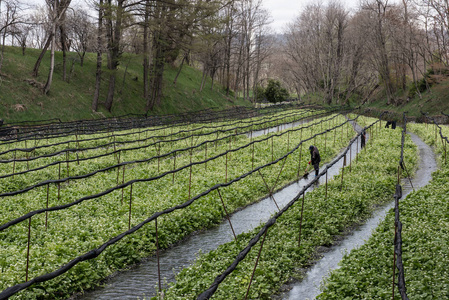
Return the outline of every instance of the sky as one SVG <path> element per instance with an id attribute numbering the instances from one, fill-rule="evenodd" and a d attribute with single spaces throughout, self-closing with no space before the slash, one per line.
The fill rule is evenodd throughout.
<path id="1" fill-rule="evenodd" d="M 287 24 L 292 22 L 300 13 L 305 6 L 310 3 L 316 3 L 320 0 L 262 0 L 263 7 L 268 10 L 271 15 L 272 22 L 270 25 L 276 33 L 283 33 L 285 28 Z M 360 0 L 335 0 L 342 3 L 346 8 L 351 9 L 356 9 L 359 5 Z M 31 5 L 45 5 L 45 0 L 22 0 L 22 2 L 27 3 Z M 84 7 L 86 7 L 86 2 L 92 2 L 88 0 L 72 0 L 72 4 L 80 4 Z M 329 0 L 322 0 L 321 3 L 326 4 Z"/>
<path id="2" fill-rule="evenodd" d="M 271 27 L 278 33 L 281 33 L 285 31 L 284 29 L 287 23 L 291 23 L 298 16 L 301 11 L 307 4 L 311 3 L 315 3 L 318 1 L 308 0 L 262 0 L 264 8 L 270 12 L 273 23 L 271 23 Z M 359 4 L 359 0 L 339 0 L 345 7 L 349 9 L 353 9 L 357 8 Z M 327 3 L 326 1 L 322 1 L 323 5 Z"/>

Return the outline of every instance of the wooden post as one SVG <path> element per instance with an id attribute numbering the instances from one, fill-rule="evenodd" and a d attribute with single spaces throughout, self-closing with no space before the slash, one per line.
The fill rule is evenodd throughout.
<path id="1" fill-rule="evenodd" d="M 395 286 L 395 277 L 396 261 L 396 257 L 395 248 L 397 237 L 397 224 L 395 221 L 395 228 L 394 239 L 393 256 L 393 269 L 392 286 L 392 300 L 394 300 Z"/>
<path id="2" fill-rule="evenodd" d="M 156 247 L 157 249 L 156 254 L 157 258 L 158 274 L 158 283 L 159 291 L 157 292 L 161 293 L 162 291 L 161 282 L 160 265 L 159 249 L 158 234 L 157 218 L 155 218 L 155 222 L 156 238 Z"/>
<path id="3" fill-rule="evenodd" d="M 189 200 L 191 197 L 191 187 L 192 171 L 192 165 L 190 165 L 190 169 L 189 182 Z"/>
<path id="4" fill-rule="evenodd" d="M 217 191 L 221 200 L 223 207 L 227 217 L 229 223 L 233 234 L 236 241 L 236 235 L 234 230 L 228 213 L 223 199 L 221 194 L 218 188 L 217 187 Z"/>
<path id="5" fill-rule="evenodd" d="M 125 180 L 125 165 L 123 165 L 122 178 L 122 184 L 124 184 Z M 122 187 L 122 191 L 121 204 L 123 204 L 124 192 L 124 187 Z"/>
<path id="6" fill-rule="evenodd" d="M 328 192 L 328 169 L 326 166 L 326 171 L 325 186 L 325 200 L 327 200 Z"/>
<path id="7" fill-rule="evenodd" d="M 132 207 L 132 190 L 133 184 L 131 184 L 130 189 L 130 193 L 129 208 L 129 225 L 128 229 L 129 231 L 131 227 L 131 223 Z"/>
<path id="8" fill-rule="evenodd" d="M 259 261 L 263 245 L 267 234 L 268 229 L 268 227 L 266 231 L 265 231 L 263 240 L 261 242 L 260 248 L 258 254 L 254 268 L 252 274 L 245 297 L 245 300 L 248 298 L 249 291 L 252 283 L 257 266 Z"/>
<path id="9" fill-rule="evenodd" d="M 352 146 L 351 144 L 349 151 L 350 151 L 350 155 L 349 168 L 349 172 L 351 173 L 352 158 Z"/>
<path id="10" fill-rule="evenodd" d="M 299 235 L 298 244 L 298 248 L 302 247 L 301 246 L 301 240 L 302 226 L 303 214 L 304 206 L 305 194 L 305 190 L 303 194 L 303 195 L 301 211 L 300 222 Z"/>
<path id="11" fill-rule="evenodd" d="M 67 177 L 69 177 L 69 162 L 68 149 L 66 152 L 66 157 L 67 171 Z"/>
<path id="12" fill-rule="evenodd" d="M 158 174 L 160 171 L 160 146 L 161 148 L 160 143 L 160 141 L 158 141 L 158 147 L 157 151 L 158 161 Z"/>
<path id="13" fill-rule="evenodd" d="M 347 124 L 346 129 L 347 127 L 347 137 L 349 137 L 349 125 L 350 127 L 349 123 L 350 124 L 348 120 Z"/>
<path id="14" fill-rule="evenodd" d="M 334 136 L 333 145 L 335 148 L 336 134 L 337 129 L 335 128 L 333 130 L 334 132 Z"/>
<path id="15" fill-rule="evenodd" d="M 30 252 L 30 248 L 31 232 L 31 217 L 29 218 L 28 231 L 27 248 L 26 268 L 26 278 L 25 282 L 29 281 L 28 280 L 29 261 Z"/>
<path id="16" fill-rule="evenodd" d="M 327 137 L 326 139 L 327 135 L 327 131 L 326 129 L 324 136 L 325 143 L 324 150 L 325 152 L 326 148 L 327 142 Z"/>
<path id="17" fill-rule="evenodd" d="M 302 141 L 300 147 L 299 156 L 298 165 L 297 178 L 299 178 L 300 167 L 301 163 L 302 149 Z"/>
<path id="18" fill-rule="evenodd" d="M 207 171 L 207 141 L 205 144 L 205 171 Z"/>
<path id="19" fill-rule="evenodd" d="M 47 196 L 46 207 L 48 210 L 49 204 L 49 184 L 47 184 Z M 46 211 L 45 226 L 46 231 L 48 227 L 48 211 Z"/>
<path id="20" fill-rule="evenodd" d="M 227 182 L 227 176 L 228 162 L 228 152 L 226 152 L 226 161 L 225 176 L 225 182 Z"/>
<path id="21" fill-rule="evenodd" d="M 13 175 L 12 178 L 14 179 L 15 170 L 16 158 L 16 151 L 18 150 L 14 150 L 14 154 L 13 165 L 13 172 L 12 170 Z"/>
<path id="22" fill-rule="evenodd" d="M 252 171 L 254 168 L 254 142 L 252 145 Z"/>
<path id="23" fill-rule="evenodd" d="M 342 190 L 343 184 L 343 179 L 344 171 L 346 164 L 346 156 L 345 154 L 344 158 L 342 170 L 341 180 L 341 184 L 340 191 Z"/>
<path id="24" fill-rule="evenodd" d="M 435 145 L 437 142 L 437 127 L 435 121 L 434 121 L 435 135 Z"/>
<path id="25" fill-rule="evenodd" d="M 444 144 L 444 148 L 445 158 L 445 165 L 447 162 L 446 158 L 447 154 L 446 149 L 447 143 L 445 140 Z"/>

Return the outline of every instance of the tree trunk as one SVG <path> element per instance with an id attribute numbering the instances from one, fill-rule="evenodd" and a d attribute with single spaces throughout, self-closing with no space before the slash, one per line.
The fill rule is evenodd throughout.
<path id="1" fill-rule="evenodd" d="M 67 57 L 67 38 L 65 33 L 64 24 L 63 24 L 59 26 L 60 32 L 60 39 L 63 56 L 63 81 L 67 81 Z"/>
<path id="2" fill-rule="evenodd" d="M 44 94 L 48 94 L 49 91 L 52 83 L 52 79 L 54 70 L 54 68 L 55 42 L 56 24 L 57 15 L 56 2 L 57 4 L 56 0 L 54 3 L 53 14 L 52 18 L 53 18 L 52 30 L 51 37 L 52 35 L 51 44 L 51 51 L 50 64 L 50 68 L 48 78 L 43 90 Z"/>
<path id="3" fill-rule="evenodd" d="M 122 86 L 119 93 L 121 95 L 125 84 L 126 74 L 127 76 L 127 71 L 131 58 L 132 57 L 130 57 L 125 68 L 123 79 L 122 84 Z"/>
<path id="4" fill-rule="evenodd" d="M 110 75 L 109 78 L 109 85 L 107 97 L 105 104 L 105 108 L 110 112 L 111 112 L 115 89 L 116 73 L 116 71 L 112 70 Z"/>
<path id="5" fill-rule="evenodd" d="M 145 6 L 144 26 L 143 41 L 143 53 L 144 57 L 143 62 L 143 73 L 144 99 L 147 100 L 149 96 L 149 44 L 148 39 L 149 41 L 149 20 L 150 8 L 150 4 L 149 0 L 147 0 Z"/>
<path id="6" fill-rule="evenodd" d="M 103 30 L 102 26 L 103 18 L 103 0 L 100 0 L 99 7 L 98 25 L 97 34 L 97 51 L 96 74 L 96 78 L 94 96 L 93 98 L 91 107 L 93 111 L 97 111 L 100 91 L 101 79 L 102 69 L 101 71 L 102 63 L 102 40 Z"/>
<path id="7" fill-rule="evenodd" d="M 228 19 L 227 24 L 227 37 L 226 56 L 225 60 L 226 72 L 226 96 L 229 96 L 230 90 L 230 69 L 231 49 L 232 36 L 233 24 L 233 19 L 231 16 L 233 11 L 234 5 L 234 1 L 231 2 L 231 7 L 229 11 Z"/>
<path id="8" fill-rule="evenodd" d="M 51 42 L 52 42 L 53 34 L 51 33 L 48 38 L 37 60 L 34 66 L 32 74 L 33 77 L 37 77 L 40 65 L 41 62 Z"/>
<path id="9" fill-rule="evenodd" d="M 188 51 L 183 57 L 183 58 L 180 65 L 177 73 L 173 82 L 174 85 L 176 86 L 178 76 L 179 76 L 183 66 L 184 62 L 185 61 L 188 54 Z"/>
<path id="10" fill-rule="evenodd" d="M 115 26 L 112 26 L 112 20 L 109 20 L 110 29 L 112 29 L 111 34 L 108 34 L 109 41 L 108 42 L 109 49 L 108 62 L 108 68 L 110 72 L 109 81 L 109 87 L 106 101 L 105 102 L 105 108 L 111 113 L 114 96 L 117 68 L 119 64 L 120 49 L 120 45 L 123 14 L 123 4 L 124 0 L 119 0 L 117 4 L 115 19 Z M 108 3 L 108 9 L 112 11 L 112 2 L 109 0 Z M 111 17 L 110 15 L 107 17 Z"/>
<path id="11" fill-rule="evenodd" d="M 198 91 L 202 92 L 206 76 L 206 66 L 204 66 L 203 69 L 202 79 L 201 81 L 200 90 Z"/>

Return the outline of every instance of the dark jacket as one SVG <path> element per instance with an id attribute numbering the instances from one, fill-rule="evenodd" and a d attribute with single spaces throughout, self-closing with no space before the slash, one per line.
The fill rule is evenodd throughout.
<path id="1" fill-rule="evenodd" d="M 316 148 L 314 145 L 313 150 L 310 150 L 311 154 L 311 164 L 314 165 L 320 163 L 321 160 L 319 152 L 317 148 L 317 146 Z"/>

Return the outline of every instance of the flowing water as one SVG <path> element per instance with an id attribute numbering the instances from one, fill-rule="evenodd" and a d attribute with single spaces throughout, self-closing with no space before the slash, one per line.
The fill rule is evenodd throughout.
<path id="1" fill-rule="evenodd" d="M 394 207 L 394 201 L 392 197 L 392 202 L 383 207 L 375 212 L 372 217 L 366 223 L 356 230 L 350 235 L 346 237 L 340 245 L 331 248 L 331 251 L 324 253 L 322 258 L 312 267 L 307 272 L 304 280 L 293 286 L 289 293 L 283 299 L 299 299 L 303 300 L 308 299 L 313 299 L 320 294 L 320 283 L 328 276 L 330 271 L 339 267 L 338 264 L 341 260 L 344 254 L 362 245 L 370 236 L 372 232 L 385 217 L 387 212 Z M 410 134 L 414 143 L 418 146 L 419 150 L 420 160 L 419 167 L 413 179 L 411 185 L 409 180 L 404 179 L 402 183 L 403 185 L 403 198 L 405 198 L 409 193 L 426 185 L 431 179 L 431 175 L 437 168 L 437 164 L 432 149 L 414 134 Z"/>
<path id="2" fill-rule="evenodd" d="M 144 297 L 149 298 L 156 295 L 158 280 L 157 257 L 151 257 L 129 270 L 120 272 L 107 280 L 104 286 L 76 297 L 76 299 L 90 300 L 105 299 L 140 299 Z M 199 252 L 206 253 L 217 248 L 220 245 L 232 241 L 234 238 L 228 221 L 224 221 L 219 226 L 191 236 L 177 245 L 160 253 L 160 270 L 164 285 L 174 281 L 176 273 L 193 262 Z M 230 219 L 236 235 L 250 231 L 262 223 L 266 222 L 272 214 L 279 211 L 272 198 L 268 197 L 256 203 L 249 206 L 244 209 L 233 214 Z M 301 189 L 313 179 L 313 174 L 307 179 L 303 178 L 275 193 L 273 197 L 280 209 L 287 204 Z M 327 170 L 329 179 L 338 174 L 343 164 L 343 160 L 341 160 Z M 269 132 L 285 129 L 300 125 L 304 121 L 300 121 L 272 128 Z M 351 158 L 355 159 L 355 153 L 361 148 L 354 142 L 351 149 Z M 264 134 L 267 130 L 254 131 L 252 137 Z M 320 178 L 320 183 L 325 183 L 325 176 Z M 320 167 L 321 171 L 326 165 L 325 164 Z"/>

